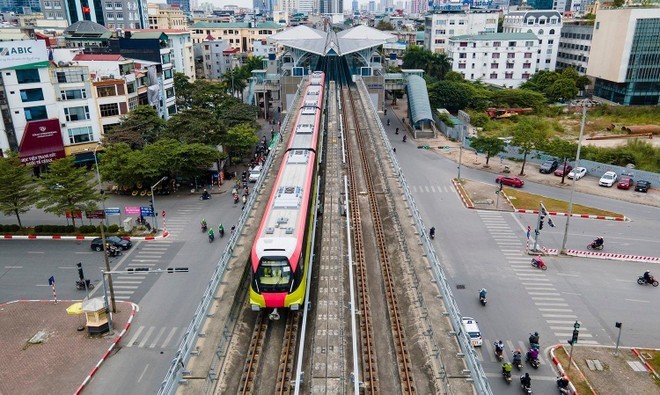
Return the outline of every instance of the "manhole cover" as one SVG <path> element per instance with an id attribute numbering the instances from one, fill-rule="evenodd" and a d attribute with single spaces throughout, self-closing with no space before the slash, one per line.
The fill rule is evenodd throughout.
<path id="1" fill-rule="evenodd" d="M 456 287 L 458 289 L 465 289 L 465 285 L 461 284 L 457 284 Z"/>

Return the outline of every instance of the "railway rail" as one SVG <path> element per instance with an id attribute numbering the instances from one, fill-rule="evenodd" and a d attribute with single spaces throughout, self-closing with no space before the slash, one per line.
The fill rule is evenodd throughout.
<path id="1" fill-rule="evenodd" d="M 348 151 L 349 163 L 348 169 L 351 186 L 352 201 L 357 203 L 357 177 L 355 172 L 361 168 L 371 216 L 366 220 L 371 222 L 376 243 L 378 259 L 380 265 L 386 300 L 393 345 L 396 353 L 396 360 L 398 368 L 398 378 L 400 386 L 400 394 L 416 394 L 416 388 L 413 375 L 413 371 L 398 303 L 392 266 L 388 251 L 388 246 L 381 216 L 381 211 L 387 213 L 388 208 L 380 202 L 374 180 L 379 174 L 371 168 L 372 161 L 368 154 L 367 146 L 370 142 L 366 135 L 366 131 L 360 129 L 360 125 L 366 123 L 365 115 L 366 111 L 357 107 L 358 100 L 354 100 L 353 87 L 344 89 L 344 103 L 351 103 L 345 109 L 351 113 L 345 119 L 352 124 L 346 129 L 354 133 L 354 140 L 359 148 L 358 153 L 360 166 L 355 166 L 357 159 L 354 159 L 354 148 L 349 145 Z M 363 236 L 356 230 L 356 253 L 358 257 L 357 263 L 360 267 L 358 278 L 361 308 L 366 324 L 361 326 L 363 337 L 363 348 L 365 367 L 365 382 L 369 380 L 370 393 L 377 393 L 379 389 L 375 387 L 374 373 L 377 369 L 372 351 L 373 341 L 373 330 L 370 324 L 371 318 L 371 312 L 369 306 L 366 273 L 365 246 Z M 353 220 L 362 222 L 364 215 L 357 204 L 352 204 Z M 355 229 L 360 229 L 356 222 Z"/>

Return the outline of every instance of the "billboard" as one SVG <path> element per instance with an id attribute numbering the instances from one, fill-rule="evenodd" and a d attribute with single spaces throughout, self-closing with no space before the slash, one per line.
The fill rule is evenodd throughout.
<path id="1" fill-rule="evenodd" d="M 64 158 L 65 154 L 59 119 L 46 119 L 48 120 L 32 121 L 27 123 L 24 133 L 22 137 L 19 149 L 21 161 L 25 166 L 35 166 L 49 163 L 56 159 Z"/>
<path id="2" fill-rule="evenodd" d="M 0 42 L 0 69 L 9 69 L 21 66 L 34 65 L 45 62 L 48 63 L 48 52 L 45 41 L 41 40 L 22 40 L 18 41 L 4 41 Z"/>

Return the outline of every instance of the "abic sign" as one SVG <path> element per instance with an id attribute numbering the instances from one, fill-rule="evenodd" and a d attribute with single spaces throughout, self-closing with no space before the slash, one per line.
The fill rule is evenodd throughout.
<path id="1" fill-rule="evenodd" d="M 48 51 L 44 40 L 21 40 L 19 41 L 5 41 L 0 43 L 0 69 L 10 69 L 18 66 L 22 66 L 42 62 L 48 62 Z"/>

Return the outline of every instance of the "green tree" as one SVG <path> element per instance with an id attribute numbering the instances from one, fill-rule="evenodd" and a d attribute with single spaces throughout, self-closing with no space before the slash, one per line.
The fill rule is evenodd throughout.
<path id="1" fill-rule="evenodd" d="M 490 158 L 505 150 L 506 144 L 504 141 L 496 137 L 479 137 L 471 140 L 471 147 L 479 152 L 483 152 L 486 156 L 486 166 L 488 166 Z"/>
<path id="2" fill-rule="evenodd" d="M 189 77 L 184 74 L 179 72 L 175 72 L 174 77 L 174 85 L 176 96 L 176 103 L 179 110 L 189 108 L 192 98 L 194 92 L 193 89 L 193 84 L 189 81 Z"/>
<path id="3" fill-rule="evenodd" d="M 176 155 L 173 159 L 171 171 L 178 176 L 186 178 L 191 178 L 195 176 L 200 175 L 205 172 L 212 166 L 214 162 L 226 159 L 227 155 L 213 147 L 208 145 L 198 144 L 188 144 L 179 146 Z"/>
<path id="4" fill-rule="evenodd" d="M 454 71 L 448 71 L 445 75 L 445 80 L 450 81 L 456 81 L 460 82 L 464 81 L 464 78 L 462 74 L 458 72 Z"/>
<path id="5" fill-rule="evenodd" d="M 42 178 L 38 181 L 42 188 L 38 191 L 38 200 L 35 206 L 58 216 L 65 215 L 67 211 L 72 213 L 78 210 L 82 212 L 96 210 L 98 202 L 103 199 L 103 195 L 100 194 L 95 185 L 92 185 L 85 169 L 76 167 L 73 156 L 69 156 L 52 162 L 49 167 L 49 172 L 42 174 Z M 75 229 L 75 216 L 71 215 L 72 223 Z M 93 184 L 97 183 L 94 179 Z"/>
<path id="6" fill-rule="evenodd" d="M 578 92 L 578 89 L 575 84 L 575 81 L 569 78 L 560 78 L 554 81 L 550 87 L 546 89 L 545 94 L 549 101 L 554 102 L 570 100 L 576 97 Z"/>
<path id="7" fill-rule="evenodd" d="M 420 46 L 412 46 L 403 54 L 403 69 L 421 69 L 426 71 L 428 77 L 435 79 L 444 79 L 447 72 L 451 71 L 451 59 L 444 53 L 434 53 L 425 49 Z"/>
<path id="8" fill-rule="evenodd" d="M 37 202 L 36 186 L 32 179 L 32 168 L 22 165 L 20 158 L 17 153 L 11 152 L 6 159 L 0 155 L 0 211 L 5 215 L 15 214 L 19 226 L 22 227 L 20 215 L 30 210 L 31 206 Z"/>
<path id="9" fill-rule="evenodd" d="M 135 168 L 129 166 L 129 163 L 136 163 L 129 160 L 133 152 L 128 144 L 124 143 L 116 143 L 105 148 L 103 155 L 98 157 L 99 167 L 99 171 L 105 180 L 110 180 L 121 186 L 131 187 L 138 181 L 135 176 Z"/>
<path id="10" fill-rule="evenodd" d="M 467 84 L 454 81 L 448 81 L 439 81 L 428 86 L 429 100 L 433 109 L 441 108 L 445 108 L 451 113 L 455 113 L 466 108 L 473 98 L 473 89 Z"/>
<path id="11" fill-rule="evenodd" d="M 523 163 L 519 175 L 523 176 L 527 157 L 530 152 L 543 146 L 544 140 L 546 139 L 548 132 L 548 127 L 547 122 L 537 117 L 531 117 L 521 117 L 517 123 L 511 128 L 512 136 L 513 134 L 512 145 L 517 146 L 521 154 L 523 154 Z"/>
<path id="12" fill-rule="evenodd" d="M 215 145 L 220 143 L 225 132 L 225 123 L 220 121 L 212 109 L 196 107 L 193 107 L 176 114 L 167 121 L 166 131 L 163 133 L 164 137 L 177 140 L 183 144 L 198 143 Z"/>
<path id="13" fill-rule="evenodd" d="M 577 154 L 577 144 L 573 142 L 563 139 L 556 137 L 549 141 L 545 142 L 543 148 L 545 152 L 561 159 L 561 166 L 564 166 L 564 172 L 562 175 L 561 183 L 564 183 L 566 175 L 565 165 L 569 159 L 575 158 Z"/>
<path id="14" fill-rule="evenodd" d="M 245 158 L 247 155 L 259 141 L 258 137 L 254 134 L 254 128 L 249 124 L 240 124 L 229 129 L 225 138 L 224 144 L 229 153 L 232 158 Z"/>
<path id="15" fill-rule="evenodd" d="M 114 144 L 124 142 L 133 148 L 138 149 L 142 147 L 146 144 L 152 143 L 158 139 L 166 124 L 166 123 L 151 106 L 142 105 L 129 112 L 127 116 L 122 118 L 122 123 L 111 129 L 111 131 L 104 136 L 104 141 L 109 144 Z"/>
<path id="16" fill-rule="evenodd" d="M 521 89 L 500 89 L 492 92 L 490 98 L 492 107 L 517 108 L 523 108 L 530 107 L 538 111 L 542 110 L 545 106 L 547 102 L 545 96 L 542 94 L 531 90 Z"/>
<path id="17" fill-rule="evenodd" d="M 381 19 L 375 27 L 377 30 L 386 31 L 391 31 L 395 30 L 395 28 L 391 23 Z"/>
<path id="18" fill-rule="evenodd" d="M 252 70 L 261 70 L 265 68 L 264 61 L 265 61 L 264 57 L 260 56 L 248 56 L 241 68 L 244 69 L 247 78 L 251 77 Z"/>

